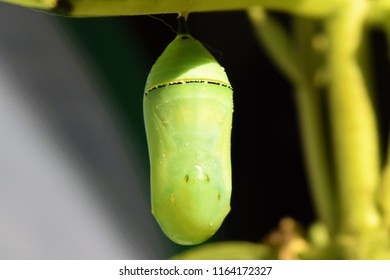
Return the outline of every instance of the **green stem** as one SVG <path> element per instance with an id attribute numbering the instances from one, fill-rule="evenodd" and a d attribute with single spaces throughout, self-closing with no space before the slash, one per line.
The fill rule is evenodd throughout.
<path id="1" fill-rule="evenodd" d="M 388 21 L 388 17 L 390 10 L 390 0 L 376 0 L 374 1 L 368 1 L 367 19 L 366 17 L 367 22 L 371 24 L 372 25 L 376 25 L 381 26 L 384 21 Z"/>
<path id="2" fill-rule="evenodd" d="M 2 0 L 2 1 L 24 6 L 49 10 L 54 10 L 66 16 L 85 17 L 111 16 L 134 15 L 163 14 L 170 13 L 193 12 L 225 11 L 230 10 L 243 10 L 255 6 L 261 6 L 265 8 L 280 11 L 309 16 L 320 17 L 327 15 L 335 9 L 340 0 L 239 0 L 241 1 L 233 0 L 216 1 L 204 0 L 189 1 L 177 0 L 156 0 L 152 1 L 142 0 L 70 0 L 66 1 L 54 0 Z"/>
<path id="3" fill-rule="evenodd" d="M 248 10 L 248 16 L 252 24 L 255 35 L 258 40 L 260 45 L 262 45 L 276 65 L 278 66 L 280 71 L 293 83 L 300 83 L 304 80 L 302 70 L 298 66 L 298 64 L 295 51 L 292 45 L 291 38 L 289 38 L 282 26 L 275 20 L 265 12 L 263 8 L 259 7 L 254 7 L 249 9 Z"/>
<path id="4" fill-rule="evenodd" d="M 301 131 L 302 145 L 305 154 L 306 164 L 316 211 L 319 219 L 326 224 L 330 232 L 334 232 L 336 224 L 334 198 L 332 195 L 332 188 L 331 177 L 329 167 L 329 160 L 326 154 L 323 119 L 322 121 L 320 98 L 319 94 L 314 88 L 309 81 L 313 80 L 311 69 L 305 69 L 305 61 L 310 61 L 309 55 L 312 49 L 307 50 L 303 44 L 310 45 L 312 35 L 302 29 L 296 31 L 297 34 L 303 34 L 302 38 L 297 39 L 300 44 L 298 51 L 294 46 L 289 37 L 280 25 L 274 20 L 270 16 L 266 16 L 262 9 L 257 7 L 249 9 L 248 13 L 253 25 L 255 33 L 263 46 L 275 63 L 284 74 L 293 84 L 295 88 L 295 97 Z M 309 22 L 305 22 L 299 26 L 302 27 L 307 26 Z"/>
<path id="5" fill-rule="evenodd" d="M 0 1 L 18 5 L 31 8 L 42 9 L 49 10 L 53 9 L 57 6 L 58 2 L 58 0 L 0 0 Z"/>
<path id="6" fill-rule="evenodd" d="M 324 135 L 321 112 L 321 104 L 319 99 L 318 92 L 309 87 L 304 86 L 300 86 L 295 88 L 295 97 L 301 131 L 302 145 L 305 153 L 306 165 L 309 177 L 312 194 L 315 203 L 316 211 L 319 215 L 319 217 L 327 226 L 330 233 L 335 233 L 337 223 L 335 213 L 337 211 L 332 191 L 332 187 L 329 166 L 329 162 L 326 153 Z"/>
<path id="7" fill-rule="evenodd" d="M 362 73 L 357 61 L 357 52 L 361 41 L 364 19 L 367 7 L 365 0 L 346 0 L 344 6 L 335 14 L 327 20 L 327 32 L 330 40 L 329 61 L 329 73 L 332 73 L 329 96 L 329 102 L 334 151 L 335 155 L 335 163 L 337 170 L 337 181 L 340 210 L 340 228 L 342 233 L 349 235 L 363 234 L 379 226 L 380 222 L 380 217 L 375 205 L 375 194 L 379 181 L 379 160 L 378 141 L 376 117 Z"/>
<path id="8" fill-rule="evenodd" d="M 302 141 L 311 188 L 314 199 L 315 205 L 321 221 L 325 222 L 330 233 L 334 235 L 338 223 L 336 214 L 338 209 L 335 200 L 334 174 L 330 164 L 329 149 L 326 144 L 326 127 L 324 119 L 323 93 L 321 87 L 325 82 L 318 78 L 324 72 L 323 67 L 325 54 L 326 42 L 318 30 L 318 23 L 311 20 L 296 17 L 294 20 L 294 32 L 298 59 L 300 68 L 305 78 L 303 82 L 299 83 L 295 83 L 295 98 L 297 106 Z"/>

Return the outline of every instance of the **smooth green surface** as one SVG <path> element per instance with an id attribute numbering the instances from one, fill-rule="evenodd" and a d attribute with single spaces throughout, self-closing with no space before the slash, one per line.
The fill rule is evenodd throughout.
<path id="1" fill-rule="evenodd" d="M 144 115 L 148 142 L 151 170 L 152 211 L 166 235 L 176 243 L 187 245 L 198 244 L 207 240 L 218 230 L 230 209 L 231 183 L 230 138 L 231 132 L 233 107 L 232 90 L 220 85 L 201 83 L 188 83 L 165 86 L 154 90 L 145 95 L 144 102 Z M 149 76 L 146 88 L 156 84 L 169 82 L 169 79 L 176 80 L 188 80 L 199 79 L 201 73 L 203 78 L 207 78 L 228 81 L 223 69 L 199 42 L 192 38 L 183 40 L 180 34 L 161 56 L 153 67 Z M 203 69 L 200 73 L 198 69 Z"/>

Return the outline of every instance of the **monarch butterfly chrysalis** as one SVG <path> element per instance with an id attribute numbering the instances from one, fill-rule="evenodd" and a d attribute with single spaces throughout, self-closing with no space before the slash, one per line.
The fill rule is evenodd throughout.
<path id="1" fill-rule="evenodd" d="M 218 230 L 230 210 L 231 180 L 230 141 L 232 123 L 233 103 L 233 91 L 224 70 L 202 44 L 191 36 L 184 28 L 173 40 L 154 64 L 147 79 L 144 97 L 144 117 L 146 129 L 151 169 L 151 188 L 152 212 L 164 232 L 172 241 L 184 245 L 193 245 L 206 241 Z"/>

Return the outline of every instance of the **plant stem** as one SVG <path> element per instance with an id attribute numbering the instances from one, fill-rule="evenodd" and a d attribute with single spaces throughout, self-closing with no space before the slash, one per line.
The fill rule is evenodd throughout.
<path id="1" fill-rule="evenodd" d="M 375 194 L 379 181 L 379 155 L 376 117 L 362 73 L 357 61 L 357 52 L 360 44 L 366 10 L 366 0 L 346 0 L 343 6 L 331 17 L 326 20 L 327 32 L 330 40 L 329 59 L 328 63 L 331 80 L 329 95 L 329 103 L 335 160 L 340 212 L 340 233 L 353 236 L 366 233 L 378 227 L 380 223 L 380 217 L 375 205 Z"/>
<path id="2" fill-rule="evenodd" d="M 368 5 L 367 16 L 366 20 L 372 25 L 377 25 L 379 26 L 383 24 L 383 21 L 387 21 L 388 19 L 388 15 L 390 11 L 390 0 L 376 0 L 374 1 L 368 1 Z"/>
<path id="3" fill-rule="evenodd" d="M 311 20 L 294 17 L 294 32 L 297 51 L 297 55 L 301 71 L 305 78 L 301 83 L 295 83 L 295 97 L 300 127 L 302 142 L 305 158 L 312 194 L 317 212 L 321 221 L 325 223 L 329 232 L 332 234 L 336 233 L 337 221 L 336 214 L 338 210 L 335 201 L 335 191 L 334 180 L 326 143 L 326 129 L 323 116 L 324 111 L 322 102 L 323 100 L 323 94 L 320 89 L 321 85 L 316 84 L 316 77 L 323 66 L 324 54 L 319 54 L 313 45 L 314 39 L 319 36 L 315 26 L 319 25 Z"/>
<path id="4" fill-rule="evenodd" d="M 302 145 L 305 153 L 306 165 L 315 206 L 319 219 L 327 225 L 329 232 L 334 233 L 337 223 L 335 213 L 337 209 L 335 204 L 334 197 L 331 191 L 332 189 L 331 180 L 328 163 L 328 159 L 325 152 L 324 135 L 318 92 L 309 87 L 303 86 L 298 86 L 295 90 L 295 97 L 301 131 Z"/>
<path id="5" fill-rule="evenodd" d="M 56 7 L 57 5 L 58 0 L 0 0 L 0 1 L 27 7 L 32 8 L 41 9 L 50 10 Z"/>
<path id="6" fill-rule="evenodd" d="M 308 65 L 312 58 L 311 33 L 305 31 L 310 24 L 307 20 L 301 24 L 295 24 L 296 39 L 299 47 L 297 49 L 287 34 L 279 24 L 269 16 L 266 16 L 264 12 L 261 8 L 255 7 L 248 10 L 248 15 L 252 22 L 256 34 L 262 45 L 279 68 L 288 79 L 293 83 L 295 90 L 295 97 L 302 140 L 302 147 L 304 151 L 307 169 L 310 182 L 311 190 L 317 214 L 320 220 L 324 222 L 330 232 L 334 232 L 336 223 L 334 198 L 332 195 L 332 187 L 330 169 L 325 147 L 324 127 L 321 112 L 320 96 L 309 81 L 313 81 L 313 69 Z M 293 20 L 300 21 L 298 18 Z"/>
<path id="7" fill-rule="evenodd" d="M 54 0 L 0 0 L 2 1 L 24 6 L 49 10 L 53 10 L 66 16 L 83 17 L 115 16 L 132 15 L 164 14 L 169 13 L 194 12 L 224 11 L 231 10 L 243 10 L 255 6 L 261 6 L 265 8 L 270 9 L 308 16 L 321 17 L 328 14 L 333 11 L 341 0 L 239 0 L 241 1 L 233 0 L 216 1 L 204 0 L 189 1 L 177 0 L 156 0 L 152 1 L 142 0 L 70 0 L 66 1 Z"/>
<path id="8" fill-rule="evenodd" d="M 304 78 L 301 70 L 298 65 L 296 53 L 291 40 L 282 26 L 278 22 L 265 12 L 264 8 L 258 7 L 255 7 L 248 9 L 248 16 L 251 21 L 255 35 L 262 46 L 279 69 L 292 83 L 301 83 Z"/>

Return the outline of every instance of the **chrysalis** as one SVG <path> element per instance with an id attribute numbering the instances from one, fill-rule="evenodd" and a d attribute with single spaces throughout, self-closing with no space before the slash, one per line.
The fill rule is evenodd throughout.
<path id="1" fill-rule="evenodd" d="M 224 70 L 200 42 L 196 40 L 185 31 L 181 31 L 154 64 L 147 79 L 144 97 L 144 117 L 148 143 L 151 172 L 151 188 L 152 212 L 164 232 L 172 241 L 184 245 L 192 245 L 202 243 L 214 235 L 230 210 L 231 182 L 230 139 L 231 134 L 233 105 L 233 91 Z"/>

